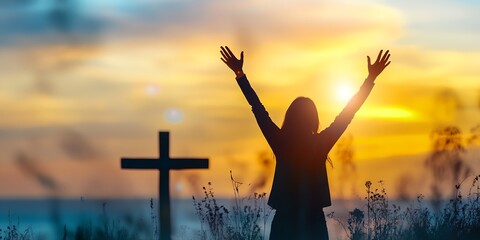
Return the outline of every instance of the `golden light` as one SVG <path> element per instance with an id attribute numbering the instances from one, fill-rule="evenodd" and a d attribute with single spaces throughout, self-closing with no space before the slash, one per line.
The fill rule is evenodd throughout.
<path id="1" fill-rule="evenodd" d="M 336 98 L 343 103 L 347 103 L 351 98 L 354 94 L 354 89 L 351 85 L 345 83 L 337 85 L 336 92 Z"/>
<path id="2" fill-rule="evenodd" d="M 387 119 L 408 120 L 412 120 L 416 118 L 417 118 L 417 114 L 411 110 L 406 108 L 393 106 L 388 107 L 366 108 L 363 109 L 356 114 L 360 116 L 368 118 L 380 118 Z"/>

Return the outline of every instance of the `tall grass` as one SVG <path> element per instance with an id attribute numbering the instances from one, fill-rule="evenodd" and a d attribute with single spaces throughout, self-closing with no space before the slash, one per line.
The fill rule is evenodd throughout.
<path id="1" fill-rule="evenodd" d="M 102 213 L 100 216 L 100 221 L 94 224 L 91 220 L 87 220 L 78 225 L 75 230 L 70 233 L 66 226 L 63 239 L 88 240 L 100 239 L 109 240 L 126 240 L 149 239 L 156 239 L 156 235 L 152 234 L 153 218 L 151 223 L 149 223 L 142 218 L 137 218 L 132 215 L 128 214 L 119 219 L 112 219 L 107 212 L 107 202 L 102 202 Z M 152 200 L 150 206 L 153 212 Z"/>
<path id="2" fill-rule="evenodd" d="M 405 239 L 437 239 L 441 240 L 454 239 L 480 239 L 480 188 L 479 184 L 480 174 L 473 177 L 468 193 L 464 196 L 460 190 L 465 181 L 455 186 L 457 191 L 455 197 L 451 199 L 438 210 L 427 207 L 423 196 L 421 195 L 408 207 L 403 210 L 400 206 L 390 203 L 382 181 L 378 182 L 378 188 L 373 189 L 373 184 L 368 180 L 365 185 L 367 193 L 365 207 L 367 209 L 362 210 L 357 208 L 350 212 L 346 221 L 336 217 L 334 211 L 326 215 L 340 224 L 343 228 L 348 239 L 356 240 Z"/>
<path id="3" fill-rule="evenodd" d="M 9 222 L 7 226 L 2 229 L 0 226 L 0 240 L 22 240 L 33 239 L 33 232 L 31 228 L 32 227 L 26 227 L 28 228 L 22 229 L 20 227 L 20 221 L 21 220 L 17 219 L 16 223 L 12 221 L 12 217 L 8 211 L 8 216 Z"/>
<path id="4" fill-rule="evenodd" d="M 241 197 L 239 189 L 242 183 L 235 180 L 231 172 L 230 173 L 232 186 L 234 193 L 233 203 L 230 209 L 218 203 L 215 197 L 211 183 L 209 182 L 207 187 L 203 187 L 204 193 L 203 199 L 199 201 L 193 196 L 193 203 L 196 213 L 200 220 L 201 228 L 198 234 L 199 239 L 206 240 L 218 240 L 222 239 L 243 240 L 258 240 L 265 239 L 266 229 L 266 221 L 272 209 L 266 205 L 266 193 L 259 194 L 255 193 L 253 196 Z"/>
<path id="5" fill-rule="evenodd" d="M 51 239 L 72 240 L 115 240 L 113 239 L 125 240 L 158 239 L 158 235 L 156 229 L 156 216 L 152 216 L 151 223 L 143 218 L 134 216 L 132 213 L 126 213 L 119 217 L 112 218 L 108 210 L 108 202 L 101 203 L 101 213 L 98 214 L 98 219 L 93 219 L 89 217 L 82 220 L 76 225 L 72 225 L 62 224 L 61 231 L 54 231 L 53 236 L 49 235 L 44 232 L 34 232 L 31 226 L 25 227 L 20 226 L 20 217 L 14 221 L 12 216 L 8 213 L 8 223 L 5 227 L 0 225 L 0 240 L 47 240 Z M 154 212 L 153 205 L 151 203 L 151 211 Z"/>

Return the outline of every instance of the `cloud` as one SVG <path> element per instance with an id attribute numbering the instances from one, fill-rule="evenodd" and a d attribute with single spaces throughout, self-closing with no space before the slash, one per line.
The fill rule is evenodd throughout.
<path id="1" fill-rule="evenodd" d="M 63 41 L 67 41 L 71 43 L 91 43 L 96 41 L 97 37 L 105 22 L 95 16 L 90 15 L 81 7 L 79 7 L 78 1 L 54 1 L 38 3 L 36 2 L 23 1 L 22 3 L 13 4 L 5 3 L 1 3 L 2 7 L 0 10 L 0 33 L 5 37 L 0 41 L 0 45 L 18 45 L 27 44 L 31 45 L 59 43 Z"/>
<path id="2" fill-rule="evenodd" d="M 59 139 L 59 147 L 71 158 L 75 160 L 91 160 L 98 159 L 101 155 L 100 151 L 91 143 L 87 137 L 83 135 L 79 132 L 72 129 L 68 129 L 61 132 Z"/>
<path id="3" fill-rule="evenodd" d="M 82 191 L 101 194 L 106 191 L 129 195 L 128 191 L 121 191 L 124 182 L 114 185 L 123 172 L 117 169 L 118 156 L 146 156 L 157 153 L 156 130 L 170 130 L 174 139 L 173 155 L 211 156 L 212 169 L 185 177 L 184 181 L 193 182 L 199 179 L 218 180 L 215 187 L 228 179 L 228 167 L 242 168 L 228 162 L 229 155 L 241 155 L 238 159 L 257 159 L 258 152 L 268 148 L 256 124 L 250 108 L 239 90 L 232 73 L 219 59 L 219 45 L 228 44 L 237 52 L 246 51 L 245 67 L 252 84 L 275 122 L 280 125 L 289 103 L 298 95 L 312 96 L 317 104 L 323 126 L 327 126 L 344 106 L 335 102 L 330 93 L 340 78 L 350 80 L 355 90 L 366 76 L 366 54 L 372 55 L 381 47 L 389 47 L 392 52 L 392 65 L 383 73 L 371 95 L 349 128 L 359 145 L 358 158 L 362 160 L 401 154 L 417 154 L 428 150 L 428 134 L 434 122 L 432 115 L 438 104 L 434 99 L 443 89 L 451 89 L 465 108 L 458 113 L 458 121 L 476 121 L 479 110 L 465 115 L 462 111 L 470 111 L 470 91 L 476 91 L 475 105 L 478 101 L 478 64 L 471 60 L 480 58 L 479 51 L 458 51 L 461 41 L 445 43 L 456 47 L 449 50 L 427 47 L 428 40 L 439 44 L 450 35 L 439 26 L 430 30 L 447 37 L 428 38 L 407 27 L 433 23 L 443 11 L 432 13 L 435 19 L 429 20 L 428 4 L 418 3 L 419 9 L 382 2 L 332 1 L 186 1 L 109 1 L 103 2 L 81 1 L 76 11 L 79 21 L 67 31 L 61 31 L 52 25 L 48 6 L 28 14 L 21 7 L 16 13 L 0 14 L 2 34 L 8 35 L 7 42 L 0 43 L 0 70 L 3 79 L 0 83 L 0 146 L 5 154 L 27 146 L 43 165 L 52 164 L 51 159 L 59 161 L 64 171 L 75 175 L 79 179 L 68 192 L 73 196 Z M 143 173 L 128 173 L 137 194 L 153 192 L 156 174 L 142 178 Z M 172 107 L 184 114 L 181 122 L 174 124 L 164 120 L 164 112 Z M 268 182 L 265 174 L 256 179 L 243 179 L 263 187 Z M 83 19 L 97 26 L 91 29 L 82 25 Z M 74 39 L 79 36 L 91 40 L 77 44 Z M 410 16 L 418 11 L 426 14 L 420 19 Z M 115 174 L 109 175 L 112 179 L 105 179 L 105 172 L 114 170 Z M 402 120 L 391 115 L 405 116 L 407 112 L 412 114 Z M 73 161 L 93 158 L 107 161 Z M 156 86 L 154 93 L 148 91 L 148 86 Z M 143 186 L 139 177 L 152 185 Z M 262 168 L 260 163 L 255 163 L 252 169 Z M 102 189 L 93 189 L 101 181 Z"/>
<path id="4" fill-rule="evenodd" d="M 37 165 L 36 161 L 26 155 L 26 153 L 22 152 L 18 152 L 16 158 L 16 162 L 20 168 L 26 174 L 33 178 L 43 187 L 53 192 L 58 191 L 59 187 L 58 183 L 50 176 L 42 171 Z"/>

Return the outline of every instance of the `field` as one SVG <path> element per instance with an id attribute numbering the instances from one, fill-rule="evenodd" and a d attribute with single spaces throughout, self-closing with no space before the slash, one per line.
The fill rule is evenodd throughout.
<path id="1" fill-rule="evenodd" d="M 427 199 L 421 196 L 411 200 L 393 200 L 389 198 L 382 181 L 375 183 L 369 181 L 365 182 L 365 199 L 358 201 L 333 201 L 333 207 L 326 209 L 330 239 L 477 239 L 480 235 L 480 205 L 478 180 L 480 175 L 468 177 L 461 185 L 456 185 L 457 193 L 455 198 L 443 201 Z M 52 199 L 48 200 L 2 200 L 1 214 L 8 214 L 0 219 L 0 240 L 27 239 L 156 239 L 158 235 L 156 208 L 156 202 L 152 199 L 118 200 L 87 200 L 83 199 L 59 200 Z M 274 211 L 266 205 L 267 194 L 256 194 L 252 196 L 240 196 L 240 184 L 231 178 L 234 197 L 230 199 L 216 199 L 214 193 L 214 187 L 210 182 L 204 188 L 204 196 L 200 198 L 173 200 L 172 205 L 173 209 L 174 239 L 268 239 L 269 228 Z M 464 194 L 459 189 L 468 189 Z M 351 210 L 345 206 L 355 206 Z"/>

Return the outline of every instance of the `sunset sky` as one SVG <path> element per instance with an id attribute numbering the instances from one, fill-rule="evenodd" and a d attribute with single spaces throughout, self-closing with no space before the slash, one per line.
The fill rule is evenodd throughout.
<path id="1" fill-rule="evenodd" d="M 384 180 L 388 190 L 395 196 L 401 178 L 414 185 L 408 194 L 428 194 L 429 174 L 423 163 L 431 150 L 431 132 L 438 127 L 450 125 L 458 126 L 468 139 L 471 129 L 480 123 L 480 2 L 472 0 L 446 1 L 341 0 L 337 1 L 294 0 L 289 1 L 169 0 L 165 1 L 151 0 L 67 1 L 61 6 L 54 5 L 55 1 L 9 1 L 0 3 L 0 171 L 0 198 L 61 196 L 74 198 L 87 197 L 151 197 L 157 194 L 157 171 L 120 170 L 120 157 L 158 157 L 158 130 L 171 131 L 171 157 L 209 157 L 210 170 L 179 171 L 171 174 L 172 196 L 185 197 L 201 193 L 201 187 L 211 181 L 218 195 L 232 197 L 229 170 L 243 183 L 243 194 L 250 191 L 269 192 L 273 173 L 273 155 L 262 135 L 230 69 L 220 59 L 220 45 L 228 45 L 236 54 L 245 51 L 244 71 L 274 121 L 280 126 L 287 107 L 298 96 L 306 96 L 315 100 L 322 128 L 327 127 L 367 76 L 367 55 L 375 57 L 380 49 L 390 49 L 392 63 L 378 78 L 374 89 L 345 134 L 351 136 L 356 170 L 348 179 L 339 180 L 343 169 L 334 150 L 330 154 L 334 164 L 329 170 L 333 197 L 362 197 L 364 181 Z M 467 145 L 464 157 L 475 173 L 480 173 L 479 145 Z"/>

